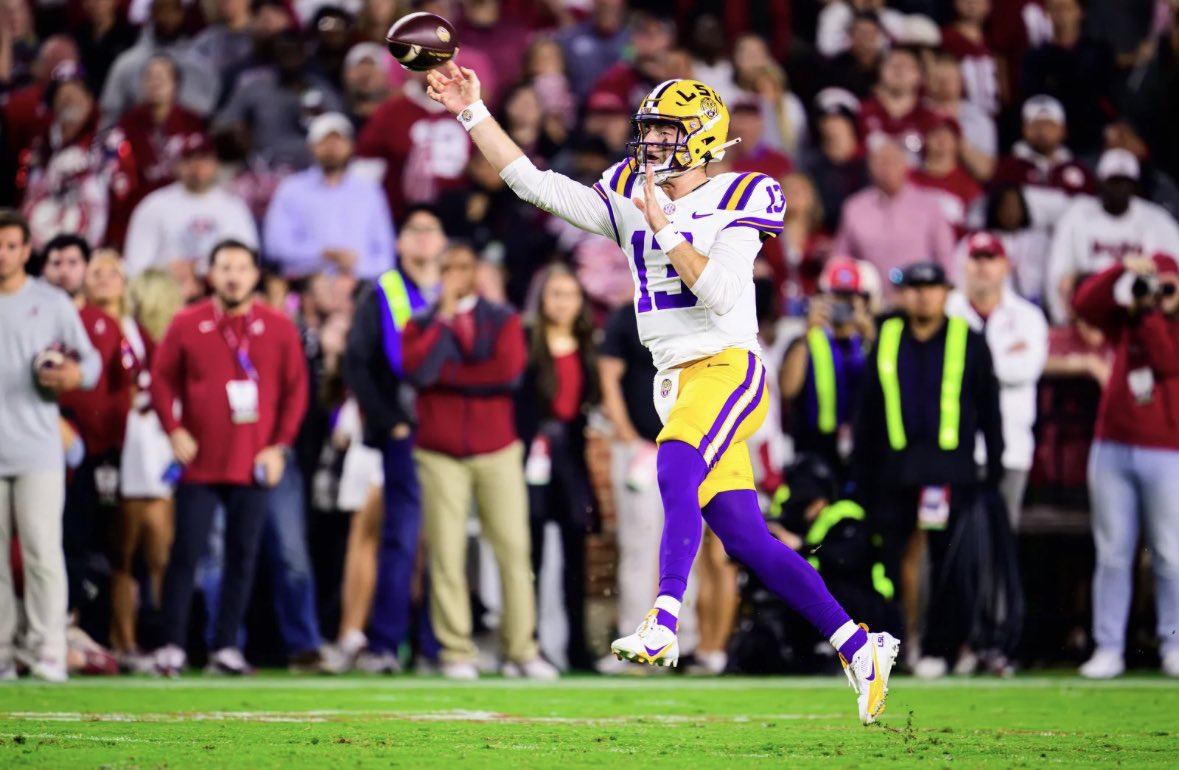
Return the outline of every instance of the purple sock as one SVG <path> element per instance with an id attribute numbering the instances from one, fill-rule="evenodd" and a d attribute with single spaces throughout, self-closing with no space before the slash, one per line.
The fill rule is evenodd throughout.
<path id="1" fill-rule="evenodd" d="M 660 549 L 660 577 L 659 594 L 682 601 L 690 571 L 700 545 L 702 530 L 702 513 L 699 505 L 698 490 L 709 470 L 702 457 L 695 448 L 682 441 L 669 441 L 659 445 L 657 457 L 657 477 L 664 510 L 664 521 Z"/>
<path id="2" fill-rule="evenodd" d="M 851 638 L 839 647 L 839 653 L 843 656 L 846 661 L 850 662 L 858 650 L 868 642 L 867 635 L 863 628 L 857 628 Z"/>
<path id="3" fill-rule="evenodd" d="M 851 619 L 830 593 L 818 572 L 797 553 L 771 535 L 762 518 L 756 493 L 752 489 L 718 493 L 703 510 L 703 517 L 724 546 L 727 553 L 754 573 L 766 586 L 815 627 L 823 637 L 828 638 Z M 861 628 L 852 640 L 862 637 L 860 644 L 867 640 Z"/>

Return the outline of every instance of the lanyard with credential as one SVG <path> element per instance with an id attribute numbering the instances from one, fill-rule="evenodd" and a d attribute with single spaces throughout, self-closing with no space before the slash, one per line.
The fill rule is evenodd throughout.
<path id="1" fill-rule="evenodd" d="M 252 306 L 245 318 L 243 339 L 239 340 L 228 321 L 219 309 L 215 311 L 217 324 L 230 351 L 234 353 L 238 364 L 249 379 L 257 385 L 259 379 L 258 374 L 249 356 L 249 330 L 254 314 Z"/>

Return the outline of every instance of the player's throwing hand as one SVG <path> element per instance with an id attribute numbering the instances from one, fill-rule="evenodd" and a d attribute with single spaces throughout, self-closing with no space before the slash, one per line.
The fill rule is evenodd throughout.
<path id="1" fill-rule="evenodd" d="M 655 197 L 654 170 L 649 163 L 645 174 L 644 197 L 632 199 L 636 206 L 643 214 L 652 232 L 658 232 L 670 223 L 668 218 Z"/>
<path id="2" fill-rule="evenodd" d="M 452 61 L 447 64 L 445 75 L 441 68 L 429 71 L 427 75 L 427 96 L 446 107 L 448 111 L 457 116 L 464 110 L 481 99 L 481 85 L 475 72 L 468 68 L 460 67 Z"/>

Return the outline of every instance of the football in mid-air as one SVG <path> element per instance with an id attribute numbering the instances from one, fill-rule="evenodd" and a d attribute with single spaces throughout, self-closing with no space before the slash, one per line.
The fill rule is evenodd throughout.
<path id="1" fill-rule="evenodd" d="M 426 71 L 444 64 L 453 58 L 458 49 L 457 35 L 451 23 L 441 16 L 425 12 L 416 12 L 402 17 L 391 26 L 386 36 L 388 50 L 401 66 L 411 71 Z"/>

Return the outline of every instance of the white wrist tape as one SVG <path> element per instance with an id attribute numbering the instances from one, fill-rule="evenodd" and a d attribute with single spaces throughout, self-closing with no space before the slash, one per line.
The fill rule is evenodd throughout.
<path id="1" fill-rule="evenodd" d="M 457 118 L 464 128 L 469 132 L 480 122 L 491 115 L 490 111 L 481 99 L 460 112 Z"/>
<path id="2" fill-rule="evenodd" d="M 670 223 L 655 234 L 655 238 L 658 243 L 660 248 L 665 254 L 669 252 L 677 246 L 686 241 L 685 237 Z"/>

